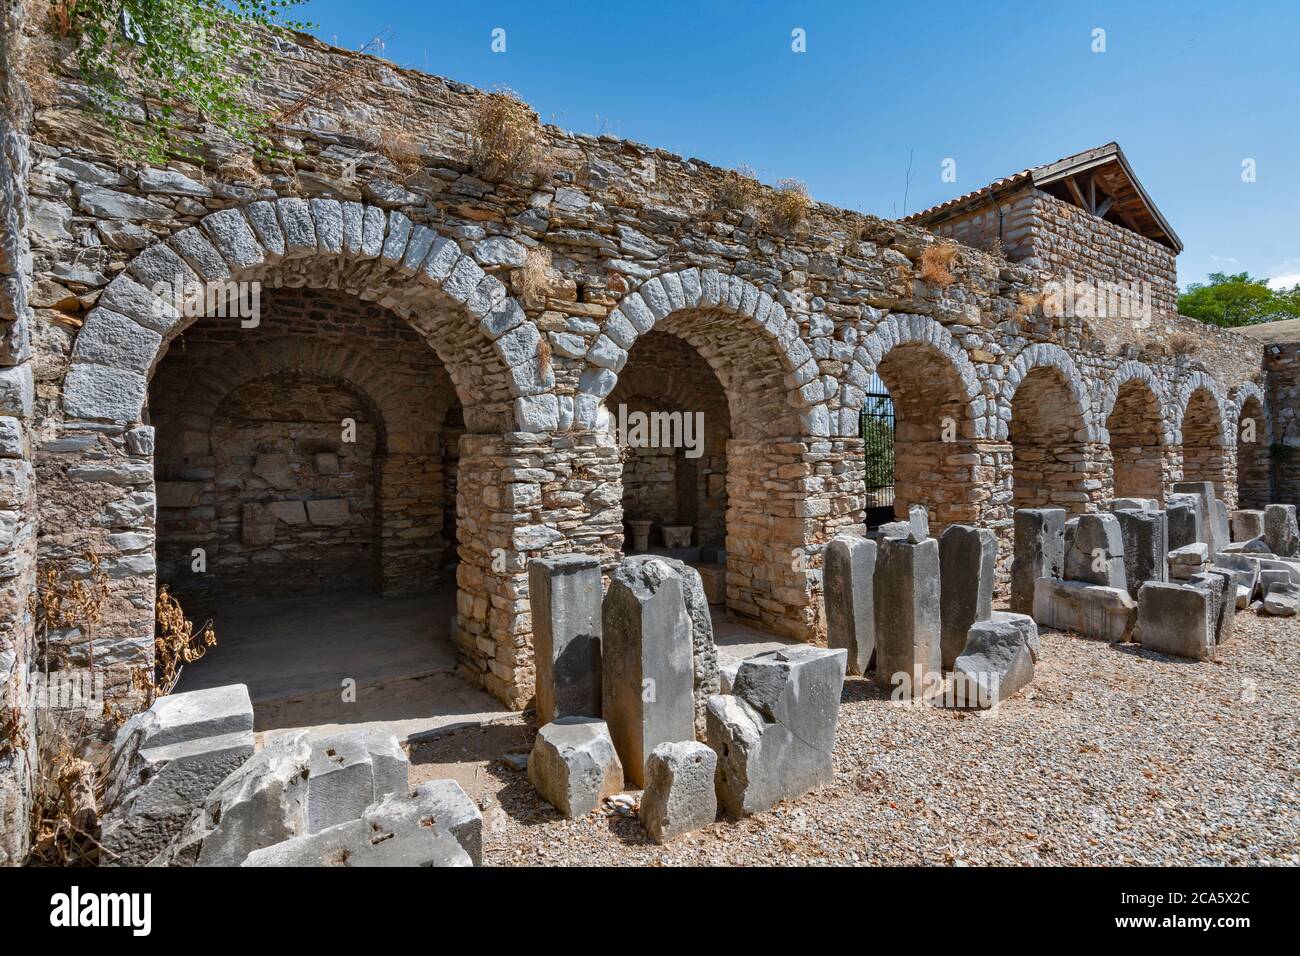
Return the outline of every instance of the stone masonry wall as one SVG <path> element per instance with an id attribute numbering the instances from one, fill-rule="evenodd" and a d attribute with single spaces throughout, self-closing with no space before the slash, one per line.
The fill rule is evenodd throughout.
<path id="1" fill-rule="evenodd" d="M 1045 315 L 1037 304 L 1052 273 L 968 248 L 958 249 L 949 285 L 919 279 L 919 259 L 936 238 L 920 229 L 816 203 L 793 229 L 772 219 L 765 192 L 747 209 L 729 208 L 723 170 L 640 144 L 542 127 L 535 167 L 516 172 L 472 166 L 469 146 L 481 92 L 302 38 L 281 48 L 261 89 L 277 101 L 306 103 L 281 134 L 293 162 L 259 165 L 222 142 L 206 141 L 203 164 L 151 169 L 124 160 L 78 108 L 84 92 L 66 78 L 57 101 L 35 116 L 31 178 L 37 350 L 34 427 L 40 481 L 41 561 L 69 566 L 89 547 L 109 557 L 115 591 L 101 645 L 110 666 L 147 662 L 152 631 L 154 467 L 149 381 L 160 353 L 208 323 L 174 315 L 150 290 L 158 278 L 257 279 L 271 287 L 324 290 L 384 308 L 424 343 L 447 371 L 466 418 L 457 467 L 458 642 L 464 674 L 515 707 L 533 694 L 526 561 L 537 554 L 588 550 L 610 568 L 623 550 L 623 471 L 609 427 L 609 403 L 625 365 L 654 360 L 653 333 L 669 331 L 708 363 L 728 400 L 731 436 L 726 446 L 727 605 L 765 629 L 814 641 L 822 636 L 820 553 L 833 533 L 863 523 L 862 444 L 858 427 L 864 388 L 877 369 L 902 405 L 899 504 L 927 503 L 937 532 L 947 521 L 980 521 L 1008 540 L 1013 505 L 1016 392 L 1050 368 L 1074 427 L 1089 510 L 1112 493 L 1108 423 L 1124 385 L 1150 390 L 1160 411 L 1156 437 L 1163 480 L 1183 474 L 1185 413 L 1196 439 L 1217 443 L 1223 453 L 1193 455 L 1199 467 L 1219 461 L 1225 496 L 1236 499 L 1235 421 L 1261 367 L 1259 345 L 1162 312 L 1144 327 Z M 340 71 L 357 77 L 342 94 L 326 92 Z M 1180 332 L 1193 342 L 1174 355 L 1169 343 Z"/>

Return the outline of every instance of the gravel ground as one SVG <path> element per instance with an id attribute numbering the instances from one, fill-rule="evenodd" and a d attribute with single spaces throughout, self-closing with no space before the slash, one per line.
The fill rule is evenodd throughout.
<path id="1" fill-rule="evenodd" d="M 1297 739 L 1297 690 L 1300 686 L 1300 619 L 1261 618 L 1241 611 L 1233 638 L 1213 664 L 1185 661 L 1052 631 L 1043 632 L 1044 652 L 1033 684 L 991 716 L 891 704 L 887 695 L 855 677 L 846 681 L 835 756 L 836 784 L 737 823 L 722 821 L 662 848 L 649 841 L 636 818 L 598 813 L 568 822 L 533 793 L 524 773 L 498 758 L 507 753 L 526 753 L 531 733 L 521 720 L 461 732 L 412 749 L 412 780 L 454 775 L 485 809 L 486 865 L 1071 864 L 1300 864 L 1300 743 Z"/>

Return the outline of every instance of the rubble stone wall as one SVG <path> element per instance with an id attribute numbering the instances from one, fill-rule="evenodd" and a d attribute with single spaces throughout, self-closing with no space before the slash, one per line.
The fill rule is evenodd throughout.
<path id="1" fill-rule="evenodd" d="M 125 160 L 78 107 L 84 95 L 72 78 L 34 120 L 31 175 L 36 357 L 35 412 L 42 562 L 71 566 L 90 548 L 106 556 L 115 590 L 95 658 L 122 668 L 148 660 L 154 588 L 155 423 L 163 413 L 149 389 L 161 356 L 208 321 L 177 315 L 151 290 L 162 279 L 260 281 L 267 288 L 314 290 L 382 308 L 429 349 L 449 376 L 464 416 L 456 473 L 457 635 L 465 675 L 515 707 L 528 703 L 533 682 L 525 562 L 536 555 L 581 549 L 612 568 L 623 548 L 624 469 L 610 429 L 610 403 L 625 368 L 655 361 L 654 334 L 667 332 L 695 350 L 720 383 L 730 413 L 725 468 L 728 606 L 765 629 L 814 641 L 822 636 L 820 553 L 832 535 L 863 523 L 863 450 L 858 420 L 870 376 L 878 370 L 900 405 L 897 507 L 926 502 L 936 531 L 953 520 L 985 523 L 1009 543 L 1015 472 L 1017 393 L 1049 377 L 1059 398 L 1041 413 L 1068 413 L 1078 509 L 1097 509 L 1113 491 L 1109 424 L 1126 382 L 1156 395 L 1160 424 L 1138 440 L 1167 482 L 1185 472 L 1184 420 L 1197 474 L 1219 468 L 1225 497 L 1236 495 L 1235 417 L 1262 364 L 1259 345 L 1162 312 L 1145 326 L 1045 315 L 1039 305 L 1051 272 L 963 246 L 950 266 L 951 284 L 922 281 L 918 261 L 936 237 L 921 229 L 816 203 L 793 228 L 772 217 L 766 191 L 746 209 L 730 208 L 724 170 L 641 144 L 541 127 L 537 163 L 517 172 L 473 166 L 469 154 L 480 91 L 304 39 L 282 46 L 262 87 L 279 102 L 304 102 L 281 136 L 292 162 L 260 163 L 217 138 L 206 139 L 204 163 L 152 169 Z M 342 73 L 356 77 L 341 93 L 326 81 Z M 1176 355 L 1168 344 L 1179 332 L 1192 342 Z"/>

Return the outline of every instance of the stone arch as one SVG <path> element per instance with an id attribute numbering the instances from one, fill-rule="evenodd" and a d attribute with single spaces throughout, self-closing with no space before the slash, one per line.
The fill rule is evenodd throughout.
<path id="1" fill-rule="evenodd" d="M 976 445 L 988 432 L 987 403 L 982 395 L 975 367 L 947 329 L 926 315 L 892 315 L 876 326 L 855 352 L 855 361 L 849 372 L 844 407 L 852 411 L 855 428 L 864 397 L 862 389 L 871 375 L 877 375 L 892 399 L 894 419 L 893 463 L 895 515 L 904 516 L 912 503 L 926 506 L 935 532 L 952 523 L 970 523 L 979 520 L 977 485 L 982 475 Z"/>
<path id="2" fill-rule="evenodd" d="M 1232 427 L 1235 438 L 1237 493 L 1236 507 L 1246 509 L 1262 509 L 1273 500 L 1272 448 L 1273 440 L 1273 427 L 1266 397 L 1262 389 L 1254 383 L 1244 383 L 1231 392 Z"/>
<path id="3" fill-rule="evenodd" d="M 1145 363 L 1130 360 L 1125 362 L 1113 373 L 1104 386 L 1097 424 L 1098 437 L 1109 447 L 1113 480 L 1113 496 L 1117 498 L 1164 498 L 1168 458 L 1169 428 L 1165 413 L 1167 402 L 1161 382 Z"/>
<path id="4" fill-rule="evenodd" d="M 1013 508 L 1060 507 L 1071 513 L 1085 513 L 1105 490 L 1104 469 L 1097 459 L 1096 438 L 1086 387 L 1073 361 L 1058 345 L 1038 344 L 1025 348 L 1014 361 L 1003 384 L 999 417 L 999 436 L 1004 433 L 1010 445 Z"/>
<path id="5" fill-rule="evenodd" d="M 1098 441 L 1097 430 L 1094 424 L 1088 392 L 1083 378 L 1069 354 L 1058 345 L 1047 343 L 1037 343 L 1022 349 L 1010 367 L 1001 389 L 1001 406 L 1007 413 L 998 416 L 997 438 L 1005 440 L 1008 436 L 1009 411 L 1014 397 L 1024 380 L 1037 369 L 1054 369 L 1059 375 L 1060 380 L 1068 389 L 1078 409 L 1085 434 L 1077 440 L 1087 442 Z"/>
<path id="6" fill-rule="evenodd" d="M 965 414 L 958 427 L 964 438 L 986 439 L 995 428 L 996 416 L 984 400 L 976 366 L 948 329 L 931 317 L 922 315 L 900 314 L 887 316 L 861 341 L 846 375 L 842 407 L 854 412 L 853 428 L 846 434 L 857 434 L 856 414 L 862 409 L 865 395 L 863 388 L 872 374 L 878 372 L 880 364 L 891 351 L 899 347 L 918 346 L 920 352 L 935 355 L 950 369 L 966 402 Z"/>
<path id="7" fill-rule="evenodd" d="M 718 375 L 731 403 L 733 426 L 756 421 L 754 414 L 746 416 L 740 390 L 759 383 L 759 377 L 778 387 L 785 406 L 776 408 L 777 421 L 766 434 L 829 436 L 833 433 L 824 382 L 813 354 L 801 338 L 798 323 L 789 317 L 781 304 L 746 279 L 706 269 L 691 268 L 654 276 L 623 297 L 606 318 L 600 334 L 587 352 L 575 402 L 575 421 L 578 428 L 599 428 L 603 401 L 612 392 L 635 342 L 653 329 L 669 332 L 687 340 L 702 354 Z M 728 329 L 729 347 L 704 341 L 710 326 L 716 328 L 715 312 L 742 320 Z M 756 332 L 762 344 L 745 343 L 742 332 Z M 747 438 L 760 437 L 752 432 L 737 432 Z"/>
<path id="8" fill-rule="evenodd" d="M 548 431 L 559 425 L 553 371 L 540 348 L 541 334 L 498 279 L 488 274 L 452 240 L 400 213 L 361 203 L 322 199 L 282 198 L 219 211 L 141 252 L 105 290 L 74 341 L 72 363 L 64 384 L 63 407 L 68 418 L 131 423 L 142 420 L 150 375 L 169 343 L 199 316 L 183 305 L 186 290 L 210 290 L 223 283 L 269 279 L 271 284 L 308 285 L 318 282 L 355 289 L 363 300 L 378 302 L 406 320 L 423 336 L 450 371 L 468 415 L 478 415 L 477 430 Z"/>
<path id="9" fill-rule="evenodd" d="M 1182 479 L 1187 482 L 1206 481 L 1213 482 L 1217 497 L 1231 498 L 1235 479 L 1230 467 L 1231 422 L 1224 402 L 1215 381 L 1202 371 L 1195 371 L 1182 382 L 1176 407 L 1174 431 L 1182 450 Z"/>

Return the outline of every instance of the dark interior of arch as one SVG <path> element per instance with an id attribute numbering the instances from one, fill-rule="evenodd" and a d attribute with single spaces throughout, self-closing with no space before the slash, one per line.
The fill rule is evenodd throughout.
<path id="1" fill-rule="evenodd" d="M 171 587 L 191 616 L 212 616 L 219 602 L 354 590 L 387 595 L 424 593 L 454 583 L 455 453 L 450 451 L 463 429 L 463 412 L 446 371 L 427 343 L 398 316 L 345 293 L 283 288 L 263 292 L 261 324 L 244 329 L 236 318 L 201 317 L 174 342 L 152 376 L 148 404 L 156 435 L 158 581 Z M 204 569 L 195 570 L 195 548 L 202 549 Z"/>
<path id="2" fill-rule="evenodd" d="M 623 450 L 624 521 L 652 521 L 650 547 L 664 545 L 663 526 L 691 526 L 691 546 L 699 548 L 724 548 L 726 540 L 728 443 L 733 431 L 729 402 L 717 375 L 692 344 L 675 335 L 656 329 L 639 338 L 605 405 L 613 422 L 627 437 Z M 691 448 L 665 441 L 665 425 L 682 438 L 691 438 Z M 626 550 L 635 550 L 633 535 L 628 534 Z"/>
<path id="3" fill-rule="evenodd" d="M 949 360 L 930 344 L 904 343 L 889 351 L 875 369 L 892 400 L 894 416 L 894 514 L 903 518 L 911 504 L 923 504 L 929 511 L 934 531 L 950 523 L 976 520 L 968 443 L 973 439 L 973 426 L 969 401 L 959 375 Z"/>
<path id="4" fill-rule="evenodd" d="M 1081 468 L 1087 458 L 1083 412 L 1061 372 L 1052 366 L 1031 369 L 1020 383 L 1012 400 L 1008 436 L 1012 448 L 1013 470 L 1013 502 L 1015 508 L 1060 507 L 1071 513 L 1082 513 L 1090 497 L 1085 487 L 1086 475 Z"/>
<path id="5" fill-rule="evenodd" d="M 1105 423 L 1110 437 L 1115 497 L 1139 497 L 1163 499 L 1164 491 L 1163 472 L 1162 417 L 1159 401 L 1150 387 L 1140 380 L 1129 380 L 1120 387 L 1115 404 Z"/>

